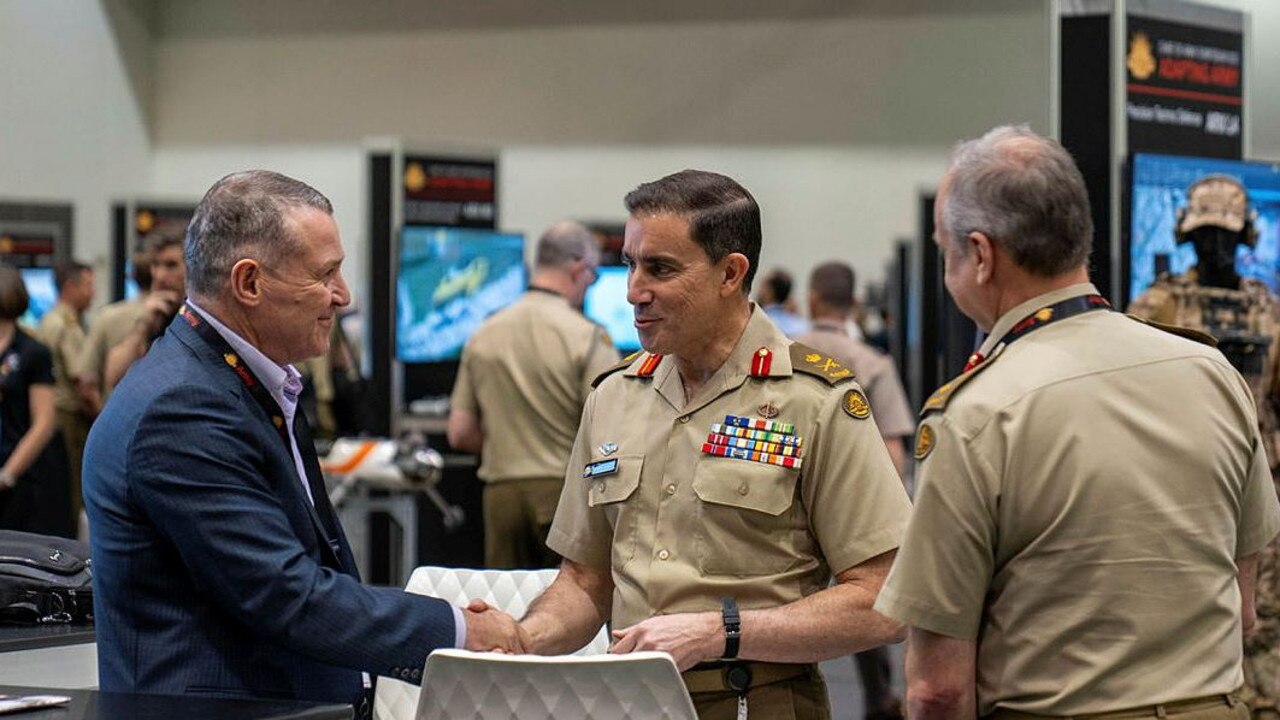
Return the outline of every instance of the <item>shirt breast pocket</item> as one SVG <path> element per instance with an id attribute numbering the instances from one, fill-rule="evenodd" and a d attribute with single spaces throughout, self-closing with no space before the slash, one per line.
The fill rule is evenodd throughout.
<path id="1" fill-rule="evenodd" d="M 798 533 L 804 532 L 804 517 L 797 507 L 798 471 L 770 464 L 716 457 L 703 457 L 695 469 L 692 488 L 699 500 L 698 521 L 695 525 L 696 549 L 701 570 L 704 574 L 749 576 L 781 572 L 803 562 L 798 552 Z"/>
<path id="2" fill-rule="evenodd" d="M 588 505 L 593 511 L 597 509 L 603 512 L 613 530 L 612 555 L 614 567 L 619 567 L 635 555 L 635 537 L 634 508 L 628 502 L 636 492 L 640 482 L 644 455 L 621 455 L 615 459 L 595 460 L 586 466 L 599 468 L 601 463 L 616 461 L 616 470 L 605 474 L 595 475 L 582 479 L 589 484 L 587 498 Z"/>

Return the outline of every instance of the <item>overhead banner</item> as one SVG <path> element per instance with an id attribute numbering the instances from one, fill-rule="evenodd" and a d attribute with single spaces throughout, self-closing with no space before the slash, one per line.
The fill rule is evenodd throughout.
<path id="1" fill-rule="evenodd" d="M 1127 17 L 1128 48 L 1126 57 L 1128 150 L 1133 151 L 1239 159 L 1242 155 L 1244 46 L 1242 32 L 1177 23 L 1132 14 Z"/>
<path id="2" fill-rule="evenodd" d="M 406 156 L 404 160 L 403 195 L 403 216 L 405 225 L 465 227 L 494 229 L 497 222 L 496 184 L 497 167 L 495 161 L 467 160 L 421 156 Z"/>

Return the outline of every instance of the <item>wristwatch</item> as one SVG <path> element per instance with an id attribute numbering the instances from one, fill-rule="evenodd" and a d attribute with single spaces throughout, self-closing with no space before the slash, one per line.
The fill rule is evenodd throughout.
<path id="1" fill-rule="evenodd" d="M 725 645 L 722 659 L 734 659 L 738 656 L 741 633 L 741 620 L 738 607 L 734 598 L 725 596 L 722 600 L 722 615 L 725 631 Z"/>

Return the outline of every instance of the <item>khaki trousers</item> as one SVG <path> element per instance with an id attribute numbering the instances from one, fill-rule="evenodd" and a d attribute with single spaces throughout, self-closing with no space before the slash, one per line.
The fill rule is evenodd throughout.
<path id="1" fill-rule="evenodd" d="M 64 440 L 68 459 L 70 484 L 72 529 L 78 527 L 80 514 L 83 507 L 81 484 L 82 460 L 90 422 L 77 411 L 58 409 L 56 413 L 56 422 Z"/>
<path id="2" fill-rule="evenodd" d="M 830 720 L 830 710 L 825 683 L 816 665 L 790 666 L 772 663 L 748 662 L 752 669 L 753 683 L 747 694 L 749 720 Z M 696 668 L 685 673 L 684 677 L 700 720 L 736 720 L 738 711 L 738 694 L 722 682 L 715 682 L 716 671 L 700 670 Z M 774 681 L 772 677 L 784 677 Z M 706 689 L 713 687 L 724 689 Z"/>
<path id="3" fill-rule="evenodd" d="M 1000 708 L 986 717 L 990 720 L 1046 720 L 1052 718 L 1060 720 L 1124 720 L 1134 718 L 1176 718 L 1180 720 L 1250 720 L 1251 716 L 1248 707 L 1240 698 L 1238 692 L 1225 695 L 1209 696 L 1149 706 L 1099 713 L 1082 714 L 1070 716 L 1051 716 L 1027 713 Z"/>
<path id="4" fill-rule="evenodd" d="M 487 567 L 497 569 L 534 569 L 559 567 L 560 557 L 547 548 L 546 542 L 559 499 L 563 483 L 563 478 L 548 479 L 536 478 L 498 481 L 486 483 L 483 494 L 483 510 L 485 529 L 485 562 Z"/>

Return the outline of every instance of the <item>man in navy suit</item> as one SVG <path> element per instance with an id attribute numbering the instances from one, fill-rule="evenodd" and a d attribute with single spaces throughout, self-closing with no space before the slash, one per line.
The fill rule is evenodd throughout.
<path id="1" fill-rule="evenodd" d="M 85 454 L 85 495 L 91 525 L 100 685 L 102 690 L 241 698 L 285 698 L 368 705 L 362 673 L 418 682 L 426 655 L 437 647 L 521 651 L 514 620 L 479 603 L 463 610 L 438 599 L 361 584 L 345 535 L 328 500 L 307 425 L 296 404 L 301 385 L 292 363 L 326 353 L 335 312 L 350 301 L 340 267 L 344 256 L 329 200 L 305 184 L 272 172 L 252 171 L 224 177 L 207 192 L 189 226 L 185 246 L 189 299 L 166 333 L 120 383 L 92 430 Z"/>

